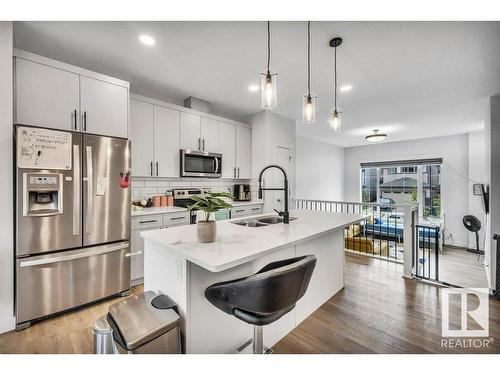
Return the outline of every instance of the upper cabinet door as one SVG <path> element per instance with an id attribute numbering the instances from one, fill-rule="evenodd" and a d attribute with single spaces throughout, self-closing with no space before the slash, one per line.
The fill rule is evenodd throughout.
<path id="1" fill-rule="evenodd" d="M 89 133 L 128 138 L 128 89 L 124 87 L 87 77 L 81 75 L 80 80 L 80 88 L 82 119 L 82 125 L 81 130 Z"/>
<path id="2" fill-rule="evenodd" d="M 130 99 L 130 129 L 131 149 L 132 171 L 132 176 L 151 176 L 153 172 L 154 152 L 153 146 L 154 132 L 154 108 L 153 104 L 146 103 L 142 101 Z"/>
<path id="3" fill-rule="evenodd" d="M 180 112 L 175 110 L 154 105 L 154 139 L 155 161 L 155 171 L 157 176 L 164 177 L 180 177 L 180 153 L 179 138 Z"/>
<path id="4" fill-rule="evenodd" d="M 201 149 L 204 151 L 213 152 L 217 152 L 219 148 L 218 137 L 219 139 L 219 126 L 218 121 L 210 118 L 201 117 Z"/>
<path id="5" fill-rule="evenodd" d="M 16 123 L 68 130 L 78 130 L 79 90 L 79 75 L 19 58 L 15 58 L 16 80 Z"/>
<path id="6" fill-rule="evenodd" d="M 251 179 L 251 129 L 241 126 L 236 126 L 236 158 L 237 178 L 247 179 Z"/>
<path id="7" fill-rule="evenodd" d="M 235 143 L 236 139 L 236 126 L 228 123 L 220 122 L 219 125 L 219 151 L 222 155 L 222 178 L 234 178 L 236 174 L 236 147 Z"/>
<path id="8" fill-rule="evenodd" d="M 185 112 L 180 112 L 180 149 L 201 150 L 200 121 L 200 116 Z"/>

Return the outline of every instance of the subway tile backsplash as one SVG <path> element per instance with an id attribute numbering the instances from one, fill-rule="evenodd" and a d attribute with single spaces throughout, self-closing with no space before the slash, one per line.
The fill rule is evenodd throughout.
<path id="1" fill-rule="evenodd" d="M 234 184 L 251 184 L 252 195 L 252 199 L 257 199 L 257 195 L 258 182 L 251 180 L 214 179 L 178 178 L 148 178 L 132 177 L 131 194 L 132 192 L 132 200 L 147 199 L 157 195 L 163 195 L 168 191 L 178 188 L 196 187 L 197 188 L 209 188 L 213 191 L 222 192 L 228 192 L 232 193 Z"/>

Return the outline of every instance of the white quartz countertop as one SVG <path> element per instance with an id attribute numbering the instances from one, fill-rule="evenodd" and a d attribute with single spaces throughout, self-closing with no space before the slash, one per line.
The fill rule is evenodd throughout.
<path id="1" fill-rule="evenodd" d="M 131 210 L 131 216 L 151 215 L 169 213 L 182 212 L 186 211 L 186 208 L 173 206 L 165 206 L 161 207 L 155 207 L 145 208 L 142 210 Z M 263 204 L 263 200 L 252 200 L 250 201 L 229 201 L 228 203 L 235 207 L 253 205 Z"/>
<path id="2" fill-rule="evenodd" d="M 183 226 L 142 232 L 141 235 L 145 240 L 150 241 L 164 247 L 165 251 L 169 251 L 212 272 L 220 272 L 266 255 L 279 250 L 321 235 L 327 232 L 342 228 L 365 219 L 367 216 L 355 214 L 292 210 L 289 216 L 298 218 L 288 224 L 276 224 L 263 227 L 250 227 L 240 226 L 232 223 L 233 221 L 244 220 L 249 218 L 217 221 L 217 240 L 212 243 L 199 243 L 197 239 L 197 229 L 196 225 Z M 251 217 L 268 216 L 264 214 Z"/>

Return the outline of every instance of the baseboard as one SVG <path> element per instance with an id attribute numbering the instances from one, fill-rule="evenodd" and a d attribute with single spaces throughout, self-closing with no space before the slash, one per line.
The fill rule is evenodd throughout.
<path id="1" fill-rule="evenodd" d="M 15 329 L 15 318 L 13 315 L 13 317 L 1 320 L 0 321 L 0 334 L 6 332 L 11 331 Z"/>

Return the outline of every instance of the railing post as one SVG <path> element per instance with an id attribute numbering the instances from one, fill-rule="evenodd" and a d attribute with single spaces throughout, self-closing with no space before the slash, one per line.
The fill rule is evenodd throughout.
<path id="1" fill-rule="evenodd" d="M 413 257 L 412 232 L 412 204 L 406 204 L 403 209 L 404 215 L 403 242 L 404 240 L 403 247 L 404 252 L 403 255 L 404 266 L 403 277 L 408 278 L 412 278 L 412 261 Z"/>

